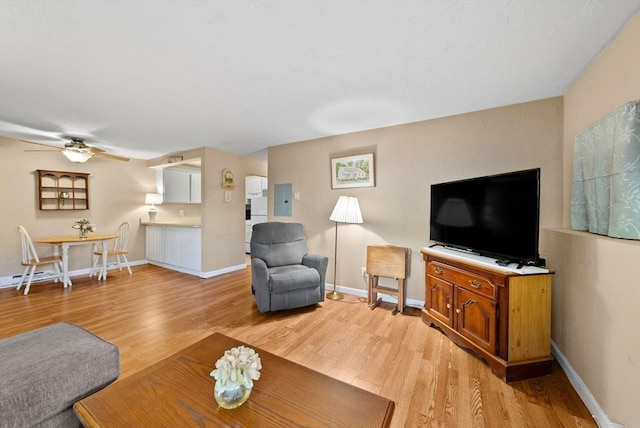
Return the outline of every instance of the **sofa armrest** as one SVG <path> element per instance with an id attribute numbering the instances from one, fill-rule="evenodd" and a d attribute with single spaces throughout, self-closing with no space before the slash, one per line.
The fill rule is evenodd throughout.
<path id="1" fill-rule="evenodd" d="M 328 257 L 326 256 L 312 254 L 308 254 L 303 257 L 302 264 L 308 267 L 313 268 L 317 270 L 320 276 L 320 285 L 321 289 L 322 301 L 324 300 L 325 284 L 326 276 L 326 272 L 328 264 Z"/>
<path id="2" fill-rule="evenodd" d="M 270 310 L 270 300 L 269 277 L 269 272 L 265 261 L 259 258 L 252 258 L 251 261 L 252 285 L 252 289 L 254 293 L 259 312 L 266 312 Z"/>
<path id="3" fill-rule="evenodd" d="M 0 389 L 0 427 L 27 426 L 81 426 L 74 414 L 72 408 L 74 403 L 111 383 L 118 378 L 120 370 L 120 359 L 118 347 L 105 341 L 92 333 L 76 325 L 65 322 L 51 325 L 26 332 L 15 336 L 0 340 L 0 378 L 2 382 Z"/>

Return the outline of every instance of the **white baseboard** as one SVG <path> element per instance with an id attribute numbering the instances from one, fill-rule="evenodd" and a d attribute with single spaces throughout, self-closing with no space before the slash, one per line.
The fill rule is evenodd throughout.
<path id="1" fill-rule="evenodd" d="M 200 277 L 200 272 L 201 271 L 188 268 L 181 267 L 152 260 L 149 260 L 148 263 L 149 264 L 167 269 L 179 272 L 196 276 Z"/>
<path id="2" fill-rule="evenodd" d="M 366 289 L 357 289 L 338 285 L 336 291 L 346 294 L 353 295 L 366 298 L 368 294 Z M 424 301 L 407 298 L 405 300 L 405 306 L 420 309 L 424 309 Z M 392 296 L 378 293 L 378 296 L 383 302 L 394 303 L 398 302 L 396 298 Z M 325 287 L 325 291 L 333 291 L 333 285 L 326 282 Z"/>
<path id="3" fill-rule="evenodd" d="M 13 275 L 5 276 L 0 277 L 0 288 L 9 288 L 17 286 L 19 282 L 21 277 L 21 273 Z M 71 279 L 76 276 L 87 275 L 91 272 L 91 268 L 69 271 L 69 276 Z M 139 265 L 148 264 L 148 260 L 139 260 L 137 261 L 129 262 L 129 266 L 135 266 Z M 109 267 L 108 270 L 116 269 L 116 267 Z M 32 284 L 39 282 L 35 278 Z"/>
<path id="4" fill-rule="evenodd" d="M 226 267 L 221 269 L 213 270 L 215 271 L 202 272 L 198 275 L 202 278 L 209 278 L 236 271 L 246 269 L 247 265 L 245 263 L 237 265 Z"/>
<path id="5" fill-rule="evenodd" d="M 197 276 L 204 279 L 213 277 L 232 272 L 239 270 L 246 269 L 247 265 L 245 263 L 237 265 L 225 267 L 220 269 L 204 272 L 192 269 L 166 264 L 161 262 L 154 261 L 150 261 L 147 263 L 151 264 L 168 269 L 192 275 Z"/>
<path id="6" fill-rule="evenodd" d="M 152 264 L 169 269 L 197 276 L 201 278 L 208 278 L 244 269 L 248 266 L 245 263 L 216 270 L 213 271 L 203 272 L 183 268 L 147 260 L 140 260 L 128 263 L 132 266 L 147 264 Z M 9 288 L 17 286 L 21 277 L 21 273 L 19 274 L 0 277 L 0 288 Z M 88 268 L 71 271 L 68 273 L 70 278 L 83 275 L 87 275 L 91 272 L 91 268 Z M 35 280 L 31 283 L 35 283 L 39 281 Z M 109 270 L 116 269 L 114 268 L 109 268 Z"/>
<path id="7" fill-rule="evenodd" d="M 600 428 L 624 428 L 624 426 L 611 421 L 606 414 L 587 387 L 553 340 L 551 341 L 552 353 L 567 376 L 570 382 L 592 415 L 592 416 Z"/>

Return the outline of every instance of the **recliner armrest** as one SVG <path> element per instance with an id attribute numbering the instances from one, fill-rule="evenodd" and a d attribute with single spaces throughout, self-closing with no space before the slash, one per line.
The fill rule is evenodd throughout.
<path id="1" fill-rule="evenodd" d="M 269 311 L 270 303 L 269 274 L 268 268 L 265 261 L 259 258 L 252 258 L 251 261 L 252 286 L 259 312 L 264 312 Z"/>
<path id="2" fill-rule="evenodd" d="M 325 280 L 328 263 L 328 257 L 326 256 L 311 254 L 306 254 L 302 260 L 302 264 L 308 267 L 316 269 L 319 273 L 320 277 L 320 282 L 321 292 L 323 297 L 322 300 L 324 300 Z"/>
<path id="3" fill-rule="evenodd" d="M 268 278 L 268 268 L 265 261 L 259 258 L 251 258 L 251 262 L 252 272 L 262 272 L 265 276 L 266 274 L 265 278 Z"/>

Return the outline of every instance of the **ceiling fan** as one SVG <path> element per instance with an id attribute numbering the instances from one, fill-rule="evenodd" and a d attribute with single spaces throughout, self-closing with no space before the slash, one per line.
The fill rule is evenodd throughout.
<path id="1" fill-rule="evenodd" d="M 70 137 L 70 141 L 66 143 L 62 148 L 45 144 L 24 140 L 20 140 L 27 143 L 39 145 L 59 150 L 61 153 L 71 161 L 77 163 L 83 163 L 95 157 L 99 157 L 121 161 L 129 161 L 129 158 L 108 154 L 104 150 L 86 145 L 83 139 L 75 137 Z M 27 151 L 52 151 L 50 150 L 24 150 Z"/>

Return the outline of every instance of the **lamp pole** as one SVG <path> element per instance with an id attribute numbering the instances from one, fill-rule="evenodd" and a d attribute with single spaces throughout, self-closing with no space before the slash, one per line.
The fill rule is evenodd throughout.
<path id="1" fill-rule="evenodd" d="M 333 287 L 333 291 L 326 295 L 327 298 L 333 300 L 339 300 L 343 298 L 343 294 L 336 292 L 337 280 L 337 253 L 338 243 L 337 245 L 338 239 L 338 220 L 335 223 L 335 229 L 334 252 L 334 264 Z"/>

